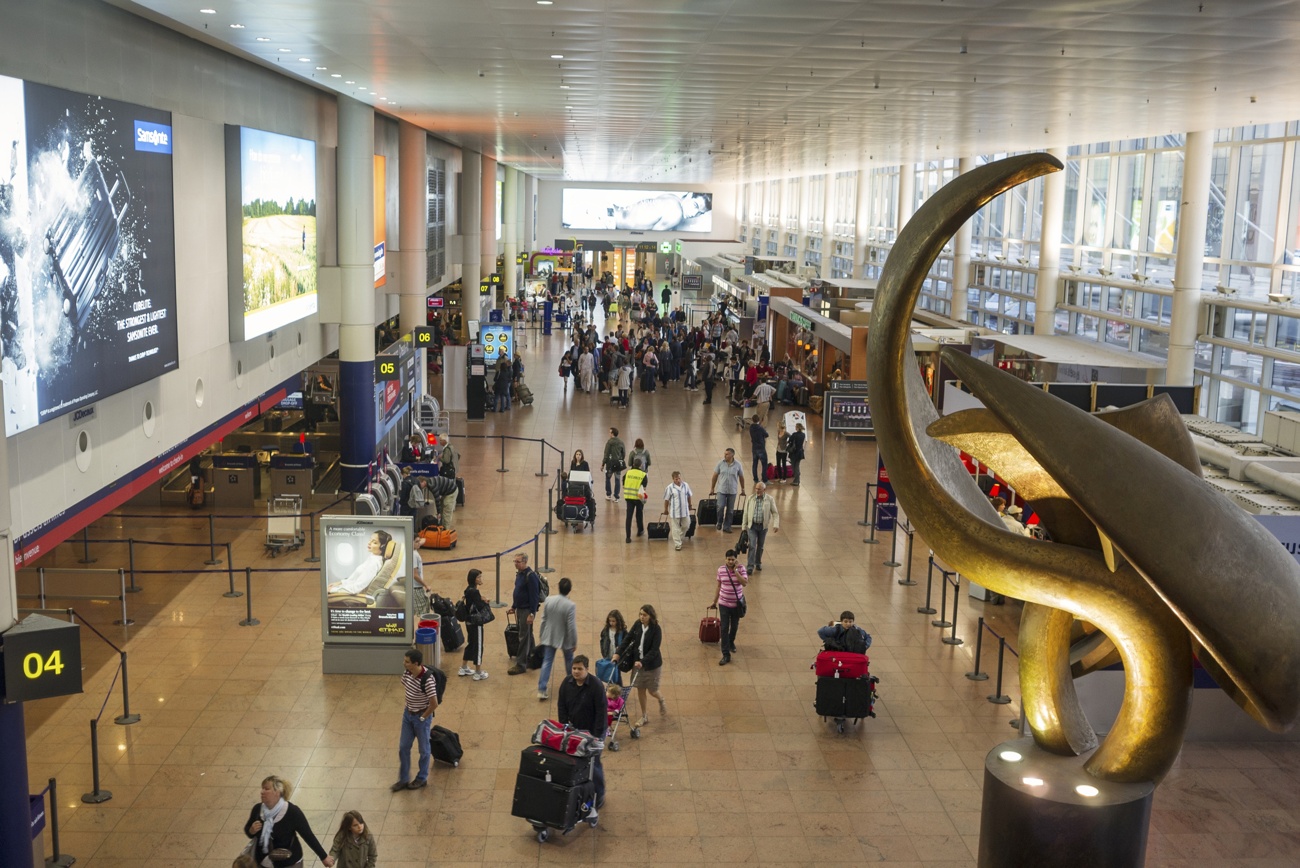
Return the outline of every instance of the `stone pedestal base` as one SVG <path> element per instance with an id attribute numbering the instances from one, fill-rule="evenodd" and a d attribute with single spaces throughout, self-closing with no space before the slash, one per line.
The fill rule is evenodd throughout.
<path id="1" fill-rule="evenodd" d="M 1084 757 L 1061 757 L 1039 749 L 1030 737 L 1007 742 L 993 749 L 986 758 L 978 868 L 1140 868 L 1144 864 L 1154 783 L 1122 784 L 1095 779 L 1083 771 Z"/>

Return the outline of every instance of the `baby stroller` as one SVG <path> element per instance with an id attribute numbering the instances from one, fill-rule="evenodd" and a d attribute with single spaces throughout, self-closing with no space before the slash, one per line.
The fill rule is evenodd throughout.
<path id="1" fill-rule="evenodd" d="M 632 690 L 640 670 L 634 668 L 630 683 L 622 688 L 623 709 L 614 717 L 608 730 L 606 743 L 609 750 L 616 752 L 620 750 L 620 746 L 617 740 L 617 734 L 620 722 L 625 721 L 629 722 L 631 738 L 639 739 L 639 727 L 631 723 L 629 716 L 630 711 L 629 706 Z"/>
<path id="2" fill-rule="evenodd" d="M 575 532 L 593 527 L 596 513 L 596 504 L 592 487 L 592 477 L 590 471 L 571 471 L 565 484 L 561 519 Z"/>

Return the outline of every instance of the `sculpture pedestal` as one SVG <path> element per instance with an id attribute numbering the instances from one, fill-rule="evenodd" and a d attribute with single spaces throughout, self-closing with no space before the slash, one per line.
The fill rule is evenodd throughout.
<path id="1" fill-rule="evenodd" d="M 1144 864 L 1154 783 L 1126 784 L 1098 780 L 1082 770 L 1086 757 L 1062 757 L 1039 749 L 1031 738 L 1021 738 L 996 747 L 986 756 L 978 868 L 1098 868 L 1140 868 Z"/>

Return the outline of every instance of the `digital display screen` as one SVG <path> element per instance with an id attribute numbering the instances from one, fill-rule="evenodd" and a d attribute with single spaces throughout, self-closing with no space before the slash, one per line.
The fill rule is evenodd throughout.
<path id="1" fill-rule="evenodd" d="M 410 519 L 374 517 L 322 516 L 320 522 L 322 566 L 324 638 L 341 637 L 349 641 L 408 643 L 414 638 L 414 629 L 409 617 L 411 580 L 410 559 L 412 530 Z"/>
<path id="2" fill-rule="evenodd" d="M 498 324 L 489 324 L 482 327 L 480 335 L 480 340 L 484 348 L 484 357 L 490 361 L 496 361 L 502 354 L 508 359 L 513 360 L 514 355 L 513 342 L 513 326 Z"/>
<path id="3" fill-rule="evenodd" d="M 175 315 L 176 275 L 171 113 L 0 76 L 0 344 L 4 345 L 0 369 L 6 400 L 5 430 L 7 437 L 149 380 L 178 367 Z"/>
<path id="4" fill-rule="evenodd" d="M 654 191 L 650 190 L 569 188 L 562 191 L 561 222 L 567 229 L 602 230 L 662 231 L 705 233 L 712 231 L 712 194 L 687 191 Z"/>
<path id="5" fill-rule="evenodd" d="M 316 145 L 312 141 L 243 127 L 227 126 L 226 132 L 228 264 L 231 289 L 231 340 L 243 342 L 317 313 Z"/>

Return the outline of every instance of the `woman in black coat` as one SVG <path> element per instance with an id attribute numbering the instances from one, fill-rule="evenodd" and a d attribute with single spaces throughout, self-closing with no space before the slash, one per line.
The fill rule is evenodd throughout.
<path id="1" fill-rule="evenodd" d="M 299 838 L 304 839 L 326 868 L 333 866 L 334 861 L 313 833 L 301 809 L 290 803 L 291 785 L 274 775 L 263 780 L 261 788 L 261 802 L 252 808 L 243 832 L 252 840 L 250 853 L 260 867 L 269 855 L 274 868 L 291 868 L 303 862 L 303 850 Z"/>
<path id="2" fill-rule="evenodd" d="M 637 691 L 642 716 L 638 725 L 642 726 L 648 723 L 647 692 L 657 699 L 661 716 L 667 715 L 666 703 L 660 692 L 660 678 L 663 661 L 660 649 L 662 638 L 662 631 L 653 606 L 646 604 L 639 610 L 637 623 L 633 625 L 611 659 L 616 662 L 622 661 L 632 661 L 633 683 Z"/>

